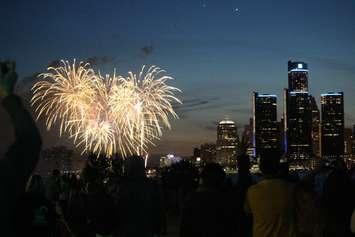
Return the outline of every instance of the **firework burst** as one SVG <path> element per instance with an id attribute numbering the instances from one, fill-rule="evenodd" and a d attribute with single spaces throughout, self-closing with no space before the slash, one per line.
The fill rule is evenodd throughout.
<path id="1" fill-rule="evenodd" d="M 170 128 L 169 115 L 177 119 L 178 115 L 174 112 L 172 104 L 176 102 L 181 103 L 174 95 L 179 89 L 167 85 L 166 82 L 173 78 L 165 75 L 165 71 L 155 66 L 150 67 L 146 71 L 144 65 L 138 75 L 130 72 L 126 78 L 113 74 L 113 76 L 108 75 L 104 77 L 94 72 L 87 63 L 80 63 L 76 66 L 75 59 L 73 65 L 66 61 L 61 61 L 61 66 L 57 68 L 49 67 L 46 72 L 39 75 L 43 80 L 35 84 L 32 89 L 33 95 L 31 102 L 32 106 L 36 107 L 37 119 L 43 116 L 48 130 L 52 128 L 54 124 L 59 123 L 59 134 L 67 133 L 77 146 L 83 146 L 83 152 L 105 153 L 108 157 L 117 152 L 125 156 L 132 154 L 144 154 L 155 139 L 159 139 L 162 135 L 162 127 Z"/>
<path id="2" fill-rule="evenodd" d="M 155 144 L 152 142 L 162 136 L 162 128 L 166 127 L 170 129 L 169 114 L 178 119 L 177 115 L 174 111 L 172 104 L 176 102 L 181 103 L 179 99 L 174 96 L 174 92 L 180 92 L 180 90 L 165 83 L 173 78 L 164 74 L 166 72 L 158 67 L 154 66 L 147 69 L 143 66 L 140 72 L 137 74 L 130 72 L 126 78 L 120 78 L 118 85 L 116 90 L 112 91 L 110 99 L 111 106 L 116 115 L 115 122 L 127 129 L 126 133 L 130 139 L 134 141 L 134 145 L 135 153 L 142 155 L 145 153 L 149 144 Z"/>

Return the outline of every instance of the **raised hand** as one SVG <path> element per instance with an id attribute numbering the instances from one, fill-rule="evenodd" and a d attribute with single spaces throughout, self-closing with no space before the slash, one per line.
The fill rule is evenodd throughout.
<path id="1" fill-rule="evenodd" d="M 7 61 L 1 62 L 0 60 L 0 98 L 3 98 L 13 93 L 17 80 L 18 76 L 15 70 L 15 62 L 13 61 Z"/>

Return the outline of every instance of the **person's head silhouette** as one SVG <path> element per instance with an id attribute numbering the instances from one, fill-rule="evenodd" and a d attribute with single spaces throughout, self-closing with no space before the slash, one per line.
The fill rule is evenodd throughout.
<path id="1" fill-rule="evenodd" d="M 133 156 L 131 156 L 125 159 L 125 165 L 124 167 L 126 176 L 129 177 L 139 178 L 146 177 L 144 162 L 143 158 L 139 156 L 135 155 Z"/>
<path id="2" fill-rule="evenodd" d="M 26 192 L 35 195 L 40 195 L 44 194 L 45 190 L 44 184 L 41 176 L 39 175 L 33 175 L 30 180 L 29 185 L 28 184 Z"/>
<path id="3" fill-rule="evenodd" d="M 221 165 L 220 165 L 216 163 L 208 163 L 210 164 L 206 164 L 206 165 L 201 173 L 201 177 L 203 186 L 210 188 L 220 188 L 223 183 L 225 179 L 225 173 Z"/>
<path id="4" fill-rule="evenodd" d="M 249 172 L 250 168 L 250 159 L 248 155 L 244 154 L 237 156 L 237 164 L 238 172 L 240 173 L 244 173 Z"/>
<path id="5" fill-rule="evenodd" d="M 279 152 L 273 151 L 266 151 L 261 154 L 259 162 L 259 166 L 260 170 L 264 175 L 271 176 L 277 175 L 279 173 L 280 165 L 280 156 Z"/>

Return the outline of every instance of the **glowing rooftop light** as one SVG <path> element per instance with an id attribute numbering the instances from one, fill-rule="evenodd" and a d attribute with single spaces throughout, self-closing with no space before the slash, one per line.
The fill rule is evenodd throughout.
<path id="1" fill-rule="evenodd" d="M 223 120 L 218 123 L 220 124 L 235 124 L 235 122 L 231 120 Z"/>
<path id="2" fill-rule="evenodd" d="M 341 92 L 329 92 L 327 93 L 321 94 L 321 96 L 340 96 L 344 94 Z"/>
<path id="3" fill-rule="evenodd" d="M 294 68 L 296 69 L 292 69 L 288 72 L 308 72 L 309 70 L 301 68 Z"/>
<path id="4" fill-rule="evenodd" d="M 308 92 L 304 91 L 291 91 L 290 94 L 308 94 Z"/>
<path id="5" fill-rule="evenodd" d="M 270 94 L 258 94 L 258 97 L 278 97 L 276 95 Z"/>

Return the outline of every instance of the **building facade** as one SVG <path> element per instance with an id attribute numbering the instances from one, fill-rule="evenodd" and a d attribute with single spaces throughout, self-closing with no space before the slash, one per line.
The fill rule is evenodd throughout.
<path id="1" fill-rule="evenodd" d="M 305 166 L 309 165 L 309 161 L 313 156 L 312 127 L 312 98 L 309 93 L 308 80 L 309 76 L 308 71 L 308 65 L 303 62 L 298 62 L 288 61 L 288 84 L 289 88 L 284 90 L 284 150 L 287 158 L 291 164 L 297 164 Z"/>
<path id="2" fill-rule="evenodd" d="M 238 148 L 239 141 L 237 127 L 233 120 L 226 119 L 221 121 L 220 121 L 217 127 L 217 137 L 216 148 L 217 162 L 221 164 L 222 166 L 226 167 L 235 168 L 236 164 L 236 159 Z"/>
<path id="3" fill-rule="evenodd" d="M 327 158 L 338 158 L 344 156 L 344 105 L 343 92 L 329 92 L 331 93 L 322 94 L 321 97 L 321 149 L 322 157 Z"/>
<path id="4" fill-rule="evenodd" d="M 203 163 L 207 163 L 216 162 L 216 144 L 212 143 L 205 143 L 200 146 L 199 153 L 201 160 Z"/>
<path id="5" fill-rule="evenodd" d="M 344 155 L 347 157 L 351 157 L 352 153 L 352 132 L 353 132 L 351 128 L 345 128 L 344 131 Z"/>
<path id="6" fill-rule="evenodd" d="M 312 140 L 312 111 L 310 105 L 310 97 L 308 92 L 295 92 L 286 90 L 285 95 L 286 99 L 285 124 L 286 137 L 287 141 L 285 142 L 287 147 L 286 149 L 288 158 L 292 161 L 299 162 L 305 161 L 311 158 L 313 153 L 312 148 L 313 145 Z"/>
<path id="7" fill-rule="evenodd" d="M 312 116 L 312 133 L 311 131 L 312 147 L 313 155 L 318 158 L 320 158 L 321 154 L 320 147 L 320 128 L 321 130 L 320 123 L 320 112 L 317 105 L 315 98 L 312 96 L 310 97 Z"/>
<path id="8" fill-rule="evenodd" d="M 308 84 L 309 73 L 308 70 L 308 66 L 306 63 L 302 62 L 298 62 L 288 61 L 288 88 L 290 91 L 307 92 L 309 91 Z"/>
<path id="9" fill-rule="evenodd" d="M 279 124 L 277 120 L 277 96 L 269 94 L 260 94 L 256 92 L 253 92 L 253 144 L 255 148 L 257 158 L 265 152 L 272 151 L 280 151 L 280 135 Z"/>

